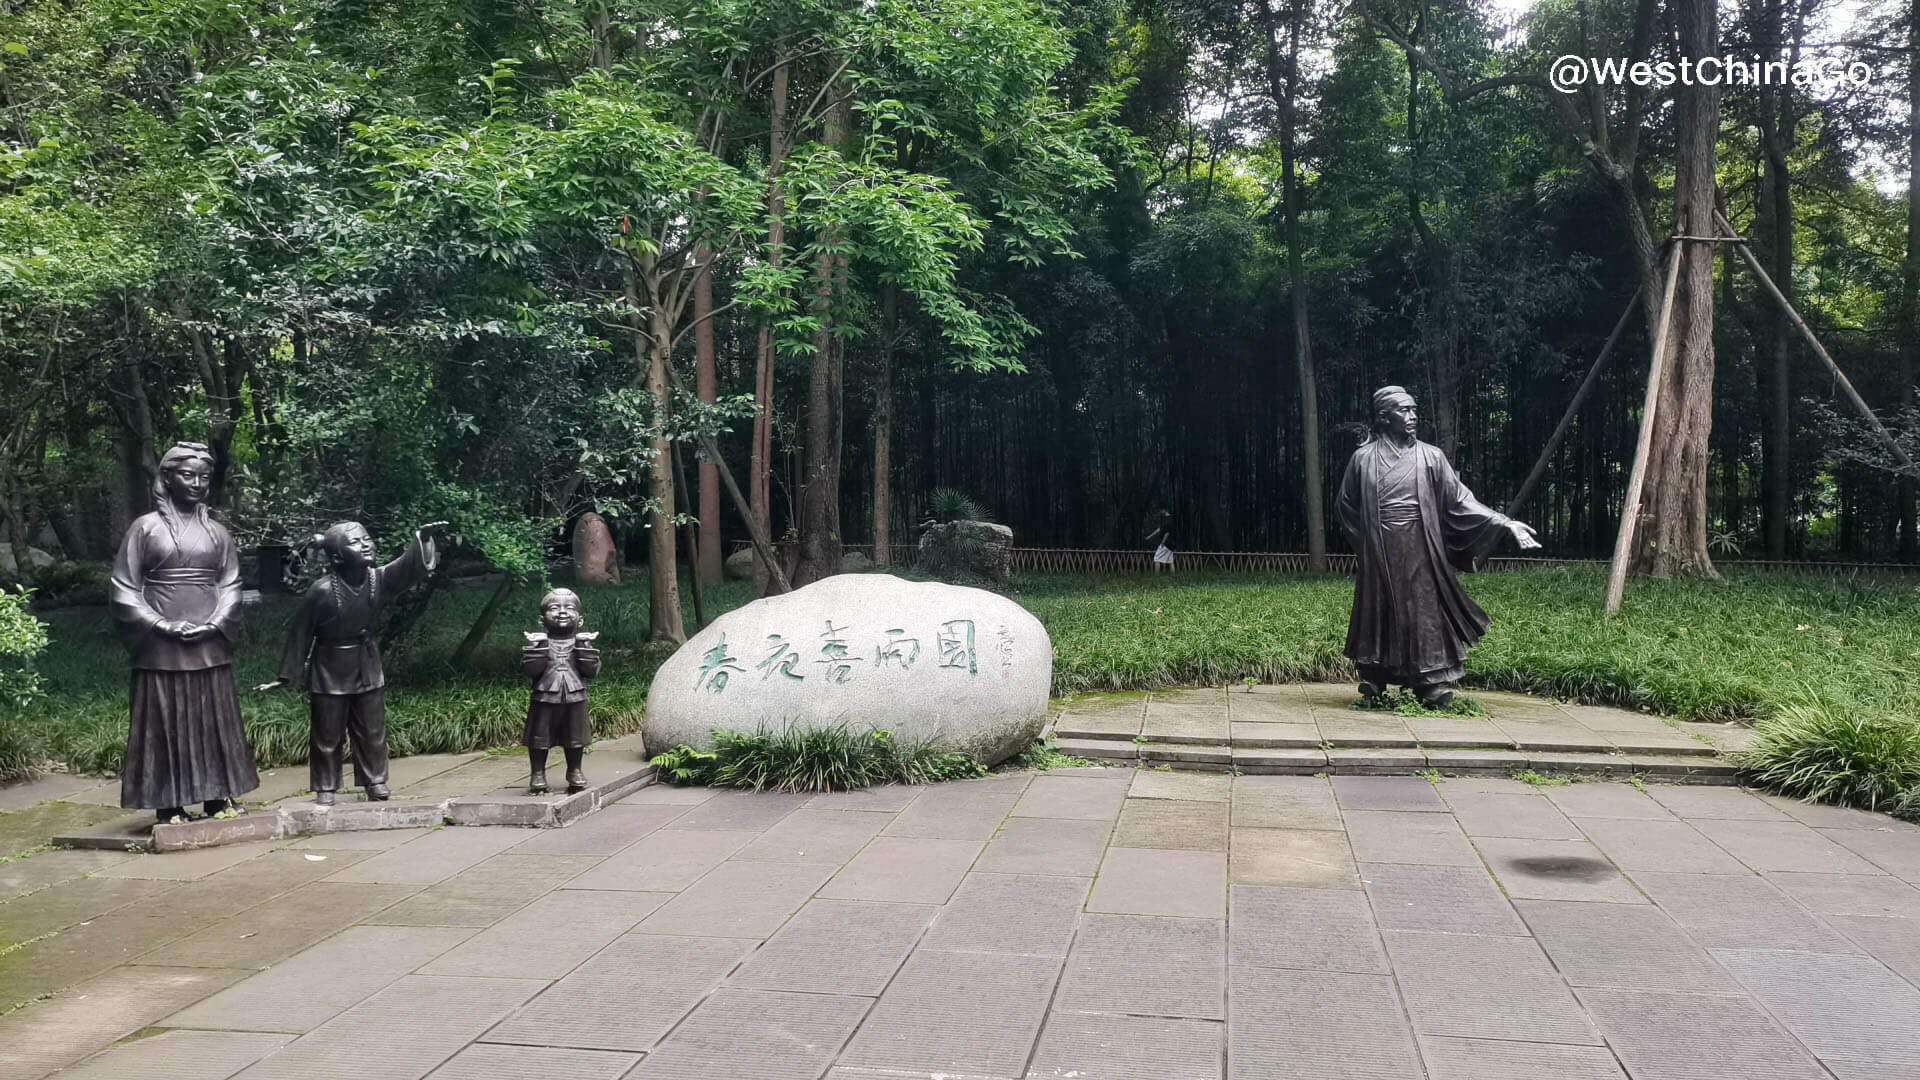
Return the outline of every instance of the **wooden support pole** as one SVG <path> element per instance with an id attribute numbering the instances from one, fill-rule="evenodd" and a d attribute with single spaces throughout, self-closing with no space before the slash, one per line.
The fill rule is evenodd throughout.
<path id="1" fill-rule="evenodd" d="M 1746 264 L 1753 271 L 1766 292 L 1773 298 L 1836 380 L 1853 406 L 1907 474 L 1914 474 L 1917 470 L 1914 462 L 1867 404 L 1797 311 L 1773 281 L 1725 216 L 1716 210 L 1716 222 L 1729 238 L 1743 241 L 1736 246 Z"/>
<path id="2" fill-rule="evenodd" d="M 1665 376 L 1668 338 L 1683 242 L 1675 238 L 1671 243 L 1663 300 L 1655 337 L 1635 454 L 1611 566 L 1604 610 L 1607 615 L 1617 614 L 1622 606 L 1625 580 L 1632 552 L 1651 449 L 1658 396 Z"/>
<path id="3" fill-rule="evenodd" d="M 690 573 L 689 581 L 695 612 L 696 633 L 707 624 L 699 562 L 701 549 L 700 533 L 705 525 L 699 517 L 691 517 L 684 529 L 686 554 Z M 680 489 L 686 490 L 686 475 L 678 441 L 670 443 L 675 480 Z"/>
<path id="4" fill-rule="evenodd" d="M 1644 286 L 1638 286 L 1607 338 L 1594 363 L 1579 387 L 1532 469 L 1503 511 L 1509 517 L 1515 516 L 1542 479 L 1552 459 L 1557 453 L 1569 431 L 1572 421 L 1596 388 L 1599 380 L 1635 311 L 1639 295 Z"/>

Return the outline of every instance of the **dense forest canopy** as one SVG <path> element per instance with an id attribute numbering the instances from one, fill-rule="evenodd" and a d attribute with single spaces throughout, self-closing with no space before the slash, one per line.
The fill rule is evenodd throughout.
<path id="1" fill-rule="evenodd" d="M 800 548 L 797 582 L 829 572 L 844 543 L 906 543 L 940 487 L 964 490 L 1030 546 L 1137 547 L 1165 505 L 1190 550 L 1305 550 L 1378 385 L 1399 382 L 1419 396 L 1432 439 L 1490 505 L 1512 499 L 1612 332 L 1620 342 L 1523 511 L 1557 554 L 1606 554 L 1621 517 L 1664 280 L 1680 274 L 1673 401 L 1654 450 L 1656 525 L 1704 507 L 1690 543 L 1715 557 L 1916 559 L 1915 494 L 1802 333 L 1731 244 L 1694 244 L 1668 271 L 1666 237 L 1711 230 L 1715 202 L 1866 402 L 1919 453 L 1920 265 L 1910 175 L 1920 119 L 1914 7 L 1885 0 L 944 0 L 0 0 L 0 525 L 13 563 L 31 566 L 30 545 L 97 560 L 145 504 L 157 448 L 177 436 L 209 442 L 219 463 L 217 500 L 243 542 L 289 544 L 341 516 L 389 530 L 441 517 L 509 576 L 535 571 L 581 512 L 597 508 L 664 569 L 676 556 L 669 514 L 700 514 L 705 541 L 745 539 L 749 517 Z M 1721 87 L 1546 87 L 1544 74 L 1562 54 L 1663 61 L 1719 53 L 1735 59 L 1864 63 L 1872 76 Z M 734 500 L 697 444 L 707 435 L 741 494 Z M 676 603 L 656 610 L 655 634 L 679 637 Z"/>

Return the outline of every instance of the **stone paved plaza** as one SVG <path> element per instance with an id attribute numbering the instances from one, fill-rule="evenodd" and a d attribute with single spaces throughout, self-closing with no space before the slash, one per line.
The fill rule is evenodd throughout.
<path id="1" fill-rule="evenodd" d="M 1376 776 L 1256 776 L 1097 768 L 809 797 L 650 787 L 566 830 L 467 828 L 335 835 L 163 855 L 54 850 L 0 866 L 0 989 L 15 1008 L 0 1020 L 0 1078 L 85 1080 L 651 1078 L 959 1078 L 1589 1080 L 1914 1080 L 1920 1069 L 1920 831 L 1879 815 L 1802 805 L 1733 788 Z"/>

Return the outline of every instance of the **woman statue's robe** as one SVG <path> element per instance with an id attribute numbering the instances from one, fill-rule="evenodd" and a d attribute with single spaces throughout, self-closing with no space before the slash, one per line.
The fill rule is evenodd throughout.
<path id="1" fill-rule="evenodd" d="M 1405 447 L 1378 436 L 1356 450 L 1347 466 L 1337 503 L 1337 517 L 1358 556 L 1358 574 L 1345 651 L 1369 681 L 1415 687 L 1454 682 L 1464 674 L 1465 655 L 1487 630 L 1488 618 L 1460 586 L 1454 568 L 1465 571 L 1506 537 L 1511 519 L 1481 504 L 1461 482 L 1439 448 L 1416 441 Z"/>

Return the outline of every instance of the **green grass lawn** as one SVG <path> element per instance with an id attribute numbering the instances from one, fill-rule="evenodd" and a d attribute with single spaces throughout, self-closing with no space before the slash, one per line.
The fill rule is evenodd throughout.
<path id="1" fill-rule="evenodd" d="M 1466 587 L 1493 618 L 1493 629 L 1468 661 L 1468 684 L 1601 703 L 1648 707 L 1665 714 L 1701 720 L 1751 719 L 1808 699 L 1890 716 L 1920 716 L 1920 584 L 1908 578 L 1839 582 L 1744 574 L 1722 582 L 1634 581 L 1622 616 L 1608 621 L 1599 612 L 1605 581 L 1602 569 L 1572 568 L 1470 576 Z M 1347 680 L 1353 676 L 1341 653 L 1352 584 L 1344 578 L 1191 576 L 1023 577 L 1011 594 L 1040 618 L 1054 638 L 1056 694 L 1260 680 Z M 522 630 L 534 628 L 539 589 L 522 589 L 511 597 L 470 669 L 454 670 L 446 662 L 488 597 L 486 588 L 449 588 L 436 596 L 415 644 L 389 664 L 388 712 L 395 753 L 456 751 L 517 743 L 528 691 L 516 665 Z M 47 612 L 53 644 L 39 663 L 52 691 L 25 724 L 47 753 L 84 771 L 113 772 L 125 746 L 127 697 L 125 660 L 100 607 Z M 582 590 L 589 628 L 603 631 L 604 672 L 591 691 L 597 730 L 609 736 L 636 728 L 653 671 L 665 657 L 646 643 L 647 591 L 644 582 Z M 262 766 L 303 760 L 306 741 L 305 695 L 294 689 L 265 695 L 246 689 L 273 677 L 293 600 L 280 598 L 249 609 L 239 668 L 243 705 Z M 710 615 L 751 600 L 747 585 L 729 583 L 708 590 Z"/>

